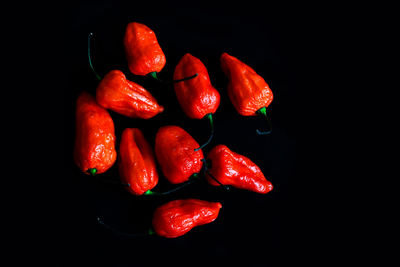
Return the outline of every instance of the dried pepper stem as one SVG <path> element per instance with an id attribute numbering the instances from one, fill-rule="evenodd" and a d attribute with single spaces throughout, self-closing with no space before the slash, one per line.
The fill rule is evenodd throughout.
<path id="1" fill-rule="evenodd" d="M 88 58 L 90 67 L 93 72 L 98 80 L 100 81 L 101 80 L 101 76 L 96 72 L 92 64 L 91 55 L 91 38 L 93 37 L 93 33 L 89 33 L 88 38 Z"/>
<path id="2" fill-rule="evenodd" d="M 111 231 L 116 234 L 128 237 L 140 237 L 154 235 L 155 233 L 156 232 L 152 229 L 154 228 L 149 228 L 147 232 L 137 233 L 129 233 L 123 232 L 107 224 L 99 217 L 97 217 L 97 222 L 103 227 Z"/>
<path id="3" fill-rule="evenodd" d="M 196 72 L 194 75 L 180 79 L 169 81 L 162 80 L 157 76 L 157 72 L 153 71 L 155 72 L 151 72 L 148 74 L 147 75 L 152 78 L 158 81 L 158 82 L 167 83 L 176 83 L 181 82 L 192 79 L 198 76 L 198 75 Z"/>
<path id="4" fill-rule="evenodd" d="M 199 173 L 194 173 L 189 179 L 189 180 L 181 184 L 181 185 L 174 188 L 170 190 L 163 192 L 157 192 L 149 190 L 144 193 L 143 195 L 157 195 L 155 196 L 162 195 L 167 195 L 176 191 L 180 190 L 180 189 L 185 187 L 191 184 L 196 181 L 199 176 Z"/>
<path id="5" fill-rule="evenodd" d="M 204 118 L 208 119 L 210 123 L 211 130 L 211 134 L 209 138 L 206 143 L 205 143 L 198 148 L 194 149 L 194 151 L 197 151 L 204 148 L 204 147 L 210 143 L 214 135 L 214 127 L 212 115 L 210 112 L 209 114 L 207 114 Z"/>
<path id="6" fill-rule="evenodd" d="M 271 133 L 272 131 L 272 126 L 268 116 L 267 115 L 266 111 L 266 107 L 262 107 L 262 108 L 256 111 L 256 113 L 261 115 L 265 117 L 267 121 L 269 130 L 267 131 L 261 131 L 257 129 L 256 131 L 258 135 L 266 135 Z"/>

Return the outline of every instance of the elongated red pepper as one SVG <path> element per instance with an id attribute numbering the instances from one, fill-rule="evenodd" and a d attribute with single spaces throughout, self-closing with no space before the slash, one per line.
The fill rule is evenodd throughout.
<path id="1" fill-rule="evenodd" d="M 163 112 L 164 108 L 158 104 L 156 99 L 144 88 L 138 84 L 131 81 L 127 80 L 125 75 L 120 70 L 113 70 L 106 74 L 99 84 L 96 90 L 96 101 L 103 107 L 112 110 L 120 114 L 133 118 L 149 119 L 162 112 Z"/>
<path id="2" fill-rule="evenodd" d="M 132 73 L 136 75 L 147 75 L 152 73 L 154 74 L 162 70 L 166 63 L 166 58 L 159 44 L 155 34 L 150 28 L 143 24 L 135 22 L 132 22 L 127 25 L 124 38 L 124 44 L 129 68 Z"/>
<path id="3" fill-rule="evenodd" d="M 267 193 L 273 189 L 273 185 L 266 179 L 261 170 L 256 164 L 246 157 L 231 151 L 226 145 L 216 145 L 209 153 L 207 159 L 211 164 L 211 168 L 208 169 L 209 173 L 222 184 L 227 185 L 231 185 L 238 188 L 252 191 L 263 194 Z M 218 183 L 208 175 L 206 175 L 208 182 L 212 185 L 218 186 Z"/>
<path id="4" fill-rule="evenodd" d="M 203 158 L 203 154 L 202 150 L 193 151 L 194 149 L 199 147 L 199 145 L 190 134 L 180 127 L 176 126 L 163 126 L 157 132 L 155 140 L 155 152 L 157 160 L 164 175 L 168 180 L 170 182 L 174 184 L 185 182 L 193 175 L 197 173 L 201 170 L 203 164 L 202 160 Z"/>
<path id="5" fill-rule="evenodd" d="M 228 88 L 228 94 L 233 105 L 239 114 L 245 116 L 254 116 L 258 114 L 266 116 L 266 109 L 271 103 L 273 99 L 273 95 L 271 90 L 265 80 L 250 67 L 236 58 L 226 53 L 223 53 L 220 58 L 222 70 L 225 73 L 229 80 Z M 259 131 L 257 132 L 260 134 L 266 134 Z"/>
<path id="6" fill-rule="evenodd" d="M 168 238 L 175 238 L 185 234 L 195 227 L 198 226 L 210 223 L 218 217 L 219 211 L 222 206 L 220 202 L 211 202 L 195 199 L 185 199 L 183 200 L 174 200 L 160 206 L 155 210 L 152 222 L 153 228 L 156 234 Z"/>
<path id="7" fill-rule="evenodd" d="M 220 103 L 220 93 L 212 86 L 207 69 L 201 61 L 197 58 L 188 53 L 187 53 L 180 60 L 175 69 L 174 76 L 174 80 L 179 80 L 197 73 L 199 77 L 174 84 L 175 92 L 180 106 L 188 117 L 194 119 L 200 119 L 205 118 L 209 120 L 211 125 L 211 135 L 208 141 L 199 148 L 202 148 L 210 142 L 213 136 L 213 121 L 212 114 L 215 113 Z"/>
<path id="8" fill-rule="evenodd" d="M 107 110 L 97 104 L 94 98 L 89 94 L 85 92 L 82 92 L 77 99 L 76 112 L 76 132 L 74 150 L 74 161 L 84 173 L 93 175 L 103 173 L 107 170 L 114 164 L 117 154 L 115 148 L 115 136 L 113 120 Z"/>
<path id="9" fill-rule="evenodd" d="M 127 128 L 122 133 L 119 149 L 119 158 L 118 162 L 121 181 L 129 185 L 127 188 L 129 192 L 135 195 L 141 195 L 155 187 L 158 182 L 158 176 L 154 154 L 152 148 L 145 138 L 141 130 L 136 128 Z"/>

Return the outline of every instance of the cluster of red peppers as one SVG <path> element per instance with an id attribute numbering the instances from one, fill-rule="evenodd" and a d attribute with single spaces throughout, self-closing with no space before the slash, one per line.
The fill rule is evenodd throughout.
<path id="1" fill-rule="evenodd" d="M 230 150 L 227 146 L 221 144 L 213 147 L 205 158 L 202 148 L 211 141 L 212 136 L 202 147 L 192 136 L 181 127 L 172 125 L 159 128 L 155 138 L 154 150 L 146 139 L 141 130 L 137 128 L 127 128 L 122 133 L 117 154 L 116 147 L 116 139 L 113 122 L 108 109 L 131 118 L 150 119 L 165 110 L 147 90 L 137 83 L 128 80 L 121 70 L 112 70 L 102 78 L 95 73 L 100 81 L 97 87 L 95 97 L 86 92 L 80 94 L 76 103 L 76 135 L 74 153 L 75 164 L 87 175 L 96 175 L 106 172 L 117 161 L 121 181 L 130 193 L 136 196 L 158 194 L 151 190 L 158 184 L 159 176 L 157 169 L 157 161 L 164 177 L 172 184 L 183 184 L 203 176 L 210 185 L 217 186 L 223 185 L 265 194 L 272 190 L 273 186 L 265 177 L 259 167 L 248 158 Z M 174 87 L 177 99 L 184 113 L 191 119 L 209 119 L 213 133 L 213 116 L 220 103 L 220 93 L 212 86 L 206 66 L 199 59 L 189 54 L 185 54 L 176 66 L 173 77 Z M 227 87 L 229 97 L 237 112 L 244 116 L 266 115 L 266 109 L 274 98 L 266 81 L 251 68 L 233 56 L 223 53 L 220 59 L 222 69 L 230 81 Z M 150 233 L 169 238 L 177 237 L 185 234 L 194 227 L 212 222 L 217 218 L 222 203 L 195 199 L 181 199 L 168 202 L 155 210 Z M 124 40 L 123 39 L 129 70 L 135 75 L 145 75 L 158 79 L 157 75 L 165 66 L 166 58 L 153 31 L 145 25 L 135 22 L 127 24 Z"/>

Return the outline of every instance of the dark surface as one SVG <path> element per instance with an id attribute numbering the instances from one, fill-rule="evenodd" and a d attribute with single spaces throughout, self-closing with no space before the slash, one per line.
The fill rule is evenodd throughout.
<path id="1" fill-rule="evenodd" d="M 293 7 L 258 6 L 254 3 L 232 3 L 228 6 L 198 2 L 169 4 L 93 1 L 68 7 L 65 37 L 67 70 L 63 96 L 64 120 L 63 187 L 67 193 L 63 199 L 63 218 L 67 226 L 56 230 L 63 261 L 92 266 L 148 266 L 154 264 L 199 265 L 206 266 L 239 264 L 243 266 L 282 266 L 290 260 L 295 260 L 298 241 L 295 234 L 300 218 L 295 216 L 300 212 L 294 212 L 293 184 L 298 178 L 296 153 L 298 118 L 297 101 L 301 88 L 299 78 L 301 65 L 300 60 L 301 55 L 302 17 Z M 185 53 L 190 53 L 201 60 L 207 68 L 213 85 L 218 89 L 221 95 L 221 104 L 214 116 L 215 134 L 213 142 L 202 151 L 206 154 L 215 144 L 224 144 L 234 151 L 252 159 L 261 169 L 274 186 L 273 191 L 265 195 L 234 189 L 227 193 L 202 181 L 167 196 L 153 197 L 135 197 L 117 186 L 105 184 L 81 173 L 74 163 L 72 154 L 74 141 L 75 119 L 75 102 L 79 93 L 84 90 L 94 95 L 98 82 L 89 68 L 87 57 L 87 37 L 90 31 L 94 34 L 92 49 L 93 63 L 100 76 L 113 69 L 120 69 L 126 74 L 127 78 L 142 85 L 151 92 L 166 109 L 163 113 L 149 120 L 130 119 L 110 111 L 116 127 L 117 148 L 122 131 L 128 127 L 140 128 L 153 146 L 158 127 L 165 125 L 178 125 L 185 129 L 200 143 L 206 141 L 209 135 L 208 121 L 188 119 L 181 110 L 174 93 L 172 85 L 164 85 L 152 80 L 130 74 L 125 59 L 122 41 L 126 24 L 133 21 L 144 23 L 155 32 L 168 61 L 159 77 L 171 80 L 175 66 Z M 109 224 L 123 231 L 132 233 L 146 231 L 151 224 L 152 213 L 157 206 L 170 200 L 182 198 L 195 198 L 221 202 L 223 206 L 217 219 L 213 223 L 195 228 L 184 236 L 174 239 L 167 239 L 155 236 L 135 238 L 117 235 L 98 225 L 96 219 L 99 215 Z M 260 117 L 242 117 L 234 110 L 226 91 L 227 81 L 220 67 L 219 58 L 222 52 L 226 52 L 238 58 L 253 68 L 267 81 L 274 94 L 274 100 L 267 110 L 273 125 L 272 135 L 257 136 L 254 130 L 266 128 L 265 122 Z M 115 165 L 101 177 L 118 180 L 118 169 Z M 155 190 L 165 190 L 170 186 L 161 175 L 159 184 Z"/>

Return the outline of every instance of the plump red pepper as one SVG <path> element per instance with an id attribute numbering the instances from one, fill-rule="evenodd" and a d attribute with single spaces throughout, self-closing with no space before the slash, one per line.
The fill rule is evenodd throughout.
<path id="1" fill-rule="evenodd" d="M 164 54 L 159 44 L 155 34 L 150 28 L 143 24 L 132 22 L 127 25 L 124 38 L 124 44 L 129 68 L 132 73 L 136 75 L 147 75 L 147 74 L 160 72 L 166 64 L 166 59 Z"/>
<path id="2" fill-rule="evenodd" d="M 207 114 L 211 114 L 215 113 L 220 103 L 220 94 L 211 84 L 208 72 L 203 63 L 197 58 L 188 53 L 187 53 L 180 60 L 175 69 L 174 76 L 174 80 L 178 80 L 192 75 L 198 73 L 196 78 L 177 83 L 174 84 L 175 92 L 179 103 L 185 113 L 189 118 L 196 119 L 203 119 Z"/>
<path id="3" fill-rule="evenodd" d="M 89 94 L 85 92 L 82 92 L 77 99 L 76 112 L 76 133 L 74 149 L 74 161 L 83 172 L 94 175 L 102 173 L 109 169 L 115 162 L 117 154 L 115 148 L 115 133 L 113 120 L 107 110 L 97 104 L 94 98 Z"/>
<path id="4" fill-rule="evenodd" d="M 203 164 L 202 160 L 203 158 L 203 154 L 202 150 L 193 151 L 200 146 L 193 138 L 192 136 L 183 129 L 177 126 L 163 126 L 157 132 L 155 140 L 155 152 L 157 160 L 164 175 L 168 180 L 170 182 L 174 184 L 181 183 L 187 181 L 193 174 L 198 173 L 201 169 Z"/>
<path id="5" fill-rule="evenodd" d="M 138 84 L 131 81 L 127 80 L 125 75 L 120 70 L 113 70 L 106 74 L 99 84 L 96 90 L 96 101 L 103 107 L 112 110 L 120 114 L 133 118 L 149 119 L 162 112 L 163 112 L 164 108 L 158 104 L 156 99 L 144 88 Z"/>
<path id="6" fill-rule="evenodd" d="M 198 226 L 210 223 L 218 217 L 219 211 L 222 206 L 220 202 L 211 202 L 195 199 L 185 199 L 183 200 L 174 200 L 160 206 L 155 210 L 152 222 L 153 228 L 156 234 L 168 238 L 175 238 L 185 234 L 195 227 Z"/>
<path id="7" fill-rule="evenodd" d="M 216 145 L 209 153 L 207 159 L 212 164 L 208 171 L 217 180 L 224 185 L 231 185 L 237 188 L 244 189 L 264 194 L 267 193 L 273 189 L 273 185 L 266 179 L 261 170 L 256 164 L 246 157 L 231 151 L 226 145 Z M 218 183 L 208 175 L 206 175 L 208 182 L 212 185 L 218 186 Z"/>
<path id="8" fill-rule="evenodd" d="M 265 108 L 269 106 L 273 99 L 273 95 L 271 90 L 268 85 L 262 77 L 256 73 L 253 69 L 236 58 L 226 53 L 223 53 L 220 58 L 222 70 L 225 73 L 229 80 L 228 88 L 228 94 L 233 105 L 239 114 L 246 116 L 253 116 L 257 115 L 257 110 L 261 113 L 265 112 Z"/>
<path id="9" fill-rule="evenodd" d="M 174 76 L 174 80 L 181 80 L 194 74 L 199 75 L 195 78 L 174 84 L 175 92 L 179 103 L 184 112 L 189 118 L 198 119 L 206 118 L 210 121 L 211 129 L 211 135 L 207 142 L 202 145 L 199 149 L 210 143 L 214 133 L 213 120 L 212 116 L 216 111 L 220 103 L 220 93 L 212 86 L 207 69 L 201 61 L 197 58 L 188 53 L 187 53 L 180 60 L 175 69 Z"/>
<path id="10" fill-rule="evenodd" d="M 118 162 L 120 178 L 123 183 L 129 184 L 128 191 L 135 195 L 141 195 L 155 187 L 158 182 L 158 176 L 154 154 L 150 144 L 148 143 L 140 129 L 134 128 L 127 128 L 122 133 L 119 149 L 119 158 Z"/>

